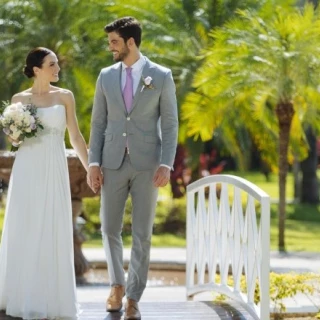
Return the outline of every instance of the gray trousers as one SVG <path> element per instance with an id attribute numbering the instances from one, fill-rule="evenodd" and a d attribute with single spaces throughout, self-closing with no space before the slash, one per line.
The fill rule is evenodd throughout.
<path id="1" fill-rule="evenodd" d="M 101 205 L 100 214 L 102 235 L 111 286 L 118 285 L 124 285 L 126 288 L 126 297 L 134 300 L 139 301 L 146 286 L 149 266 L 152 229 L 154 220 L 158 189 L 153 186 L 152 180 L 156 169 L 148 171 L 138 171 L 133 168 L 130 162 L 130 155 L 125 155 L 123 162 L 120 168 L 116 170 L 102 168 L 104 176 L 104 184 L 101 191 Z M 121 237 L 125 204 L 130 193 L 132 200 L 132 246 L 127 283 L 125 283 L 123 264 L 123 246 Z"/>

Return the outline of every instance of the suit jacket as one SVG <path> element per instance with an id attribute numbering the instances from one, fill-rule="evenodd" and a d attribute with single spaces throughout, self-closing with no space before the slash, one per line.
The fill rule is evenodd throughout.
<path id="1" fill-rule="evenodd" d="M 146 59 L 146 63 L 142 72 L 143 79 L 149 76 L 152 80 L 153 89 L 144 87 L 142 79 L 139 84 L 133 100 L 133 105 L 129 113 L 126 109 L 121 90 L 121 76 L 122 66 L 121 61 L 109 67 L 102 69 L 97 80 L 92 113 L 89 154 L 89 163 L 96 162 L 100 163 L 104 168 L 117 169 L 122 165 L 126 144 L 129 148 L 131 165 L 137 170 L 148 170 L 153 169 L 161 163 L 172 167 L 176 150 L 178 127 L 177 105 L 175 91 L 175 86 L 170 70 Z"/>

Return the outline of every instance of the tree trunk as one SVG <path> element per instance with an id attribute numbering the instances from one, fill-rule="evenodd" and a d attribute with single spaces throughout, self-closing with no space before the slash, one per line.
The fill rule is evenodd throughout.
<path id="1" fill-rule="evenodd" d="M 175 170 L 171 172 L 170 179 L 171 189 L 173 197 L 174 198 L 179 198 L 183 197 L 186 193 L 186 186 L 187 184 L 185 174 L 186 176 L 186 170 L 187 168 L 186 163 L 187 153 L 186 149 L 182 144 L 178 144 L 176 151 L 176 154 L 173 166 Z"/>
<path id="2" fill-rule="evenodd" d="M 279 207 L 278 205 L 279 213 L 279 221 L 278 225 L 279 229 L 278 244 L 278 248 L 280 252 L 286 251 L 285 246 L 285 230 L 286 208 L 286 181 L 288 169 L 288 161 L 287 161 L 290 131 L 292 120 L 294 113 L 293 104 L 289 101 L 282 101 L 278 103 L 276 109 L 276 113 L 278 118 L 279 126 Z"/>
<path id="3" fill-rule="evenodd" d="M 317 161 L 318 163 L 317 154 L 317 139 L 311 127 L 310 127 L 305 131 L 309 147 L 308 157 L 303 161 L 302 161 L 300 165 L 302 174 L 301 189 L 301 196 L 300 201 L 303 203 L 315 204 L 319 203 L 319 187 L 317 175 Z"/>
<path id="4" fill-rule="evenodd" d="M 301 190 L 300 168 L 300 163 L 296 156 L 294 156 L 294 158 L 292 167 L 294 186 L 294 202 L 296 203 L 300 201 L 301 197 Z"/>

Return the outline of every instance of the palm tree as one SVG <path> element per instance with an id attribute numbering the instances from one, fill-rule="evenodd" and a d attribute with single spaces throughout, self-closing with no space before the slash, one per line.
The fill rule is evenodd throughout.
<path id="1" fill-rule="evenodd" d="M 60 0 L 37 0 L 33 1 L 3 0 L 0 9 L 0 52 L 1 58 L 0 65 L 4 75 L 0 80 L 0 100 L 8 100 L 15 93 L 30 85 L 21 73 L 26 55 L 31 48 L 38 46 L 47 47 L 57 53 L 61 69 L 61 79 L 58 84 L 73 91 L 77 100 L 80 128 L 87 139 L 89 135 L 90 113 L 94 91 L 96 78 L 101 67 L 111 62 L 112 57 L 105 54 L 106 44 L 103 27 L 112 16 L 106 9 L 105 5 L 99 0 L 91 0 L 87 1 L 77 0 L 64 1 Z"/>
<path id="2" fill-rule="evenodd" d="M 305 132 L 309 147 L 307 156 L 305 158 L 302 162 L 295 161 L 296 166 L 292 166 L 298 170 L 293 170 L 294 175 L 295 187 L 295 199 L 298 199 L 301 203 L 315 204 L 319 203 L 320 198 L 319 191 L 319 183 L 317 175 L 318 161 L 318 147 L 317 138 L 314 131 L 311 127 L 306 127 Z M 308 2 L 313 4 L 316 9 L 320 0 L 307 0 Z M 301 7 L 307 1 L 300 1 Z M 300 170 L 301 172 L 301 179 L 300 176 Z"/>
<path id="3" fill-rule="evenodd" d="M 300 167 L 302 175 L 301 179 L 301 183 L 299 187 L 299 191 L 300 195 L 299 199 L 301 203 L 318 204 L 319 202 L 319 186 L 317 174 L 318 161 L 318 157 L 317 138 L 314 131 L 311 127 L 305 129 L 306 136 L 308 143 L 309 148 L 308 152 L 308 156 L 304 160 L 300 162 Z"/>
<path id="4" fill-rule="evenodd" d="M 194 83 L 195 92 L 189 94 L 182 108 L 183 116 L 188 123 L 189 134 L 200 136 L 203 140 L 210 139 L 216 127 L 226 133 L 234 131 L 233 126 L 242 123 L 250 133 L 261 152 L 268 156 L 268 160 L 272 165 L 277 158 L 279 173 L 279 235 L 278 246 L 280 251 L 285 251 L 285 228 L 286 180 L 288 169 L 288 160 L 292 160 L 293 154 L 299 154 L 306 144 L 302 123 L 311 126 L 315 131 L 319 131 L 320 97 L 318 90 L 320 63 L 319 56 L 320 36 L 320 13 L 310 4 L 301 9 L 291 6 L 273 6 L 269 1 L 258 11 L 239 11 L 239 17 L 233 20 L 211 34 L 214 39 L 214 44 L 204 52 L 205 62 L 197 72 Z M 234 138 L 232 147 L 238 142 Z"/>
<path id="5" fill-rule="evenodd" d="M 203 58 L 199 55 L 203 49 L 209 46 L 213 40 L 209 35 L 210 30 L 217 28 L 234 16 L 237 9 L 258 6 L 257 1 L 253 0 L 162 0 L 152 2 L 145 0 L 137 0 L 131 3 L 119 0 L 113 2 L 108 9 L 119 16 L 126 15 L 132 15 L 142 22 L 143 28 L 143 39 L 141 51 L 155 61 L 171 68 L 177 88 L 178 107 L 182 105 L 188 92 L 192 89 L 192 82 L 197 71 L 203 62 Z M 196 141 L 187 136 L 187 128 L 184 121 L 180 118 L 179 143 L 177 153 L 188 154 L 188 166 L 193 168 L 196 178 L 198 178 L 199 156 L 203 151 L 204 147 L 203 141 Z M 175 166 L 175 171 L 183 172 L 185 164 L 184 156 L 177 155 Z M 228 137 L 222 137 L 216 132 L 217 139 L 224 144 L 229 142 Z M 243 139 L 243 148 L 248 147 L 247 139 Z M 241 131 L 238 136 L 247 136 Z M 242 149 L 239 153 L 243 154 Z"/>
<path id="6" fill-rule="evenodd" d="M 152 3 L 147 0 L 137 0 L 132 3 L 125 3 L 121 0 L 117 0 L 108 6 L 109 11 L 119 16 L 132 15 L 142 22 L 143 28 L 143 36 L 142 51 L 155 61 L 171 68 L 174 76 L 177 87 L 177 95 L 179 103 L 182 103 L 186 95 L 191 90 L 194 75 L 201 64 L 202 60 L 199 54 L 202 50 L 212 43 L 212 38 L 209 37 L 209 31 L 221 25 L 234 16 L 236 9 L 257 6 L 256 0 L 164 0 L 160 0 Z"/>

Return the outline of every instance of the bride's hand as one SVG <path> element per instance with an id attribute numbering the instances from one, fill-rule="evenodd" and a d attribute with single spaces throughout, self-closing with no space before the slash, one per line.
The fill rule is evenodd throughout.
<path id="1" fill-rule="evenodd" d="M 95 183 L 93 186 L 93 189 L 96 194 L 99 194 L 101 190 L 101 185 L 99 183 Z"/>
<path id="2" fill-rule="evenodd" d="M 8 139 L 10 143 L 14 146 L 19 146 L 21 143 L 21 141 L 16 140 L 11 137 L 12 136 L 8 136 Z"/>
<path id="3" fill-rule="evenodd" d="M 91 166 L 88 171 L 87 174 L 87 182 L 90 188 L 96 193 L 100 190 L 101 186 L 103 183 L 103 175 L 99 166 Z"/>

